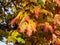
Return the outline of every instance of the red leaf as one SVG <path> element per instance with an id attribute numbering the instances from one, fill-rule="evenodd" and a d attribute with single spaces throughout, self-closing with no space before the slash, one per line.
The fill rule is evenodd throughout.
<path id="1" fill-rule="evenodd" d="M 44 32 L 47 32 L 49 29 L 52 34 L 54 31 L 53 26 L 49 25 L 49 23 L 43 23 L 39 25 L 44 27 Z"/>
<path id="2" fill-rule="evenodd" d="M 44 32 L 47 32 L 48 31 L 48 27 L 45 26 L 44 28 Z"/>
<path id="3" fill-rule="evenodd" d="M 18 32 L 22 33 L 25 32 L 25 29 L 23 29 Z"/>
<path id="4" fill-rule="evenodd" d="M 56 0 L 56 2 L 60 7 L 60 0 Z"/>
<path id="5" fill-rule="evenodd" d="M 51 33 L 55 32 L 54 31 L 53 27 L 51 26 L 48 27 Z"/>
<path id="6" fill-rule="evenodd" d="M 11 21 L 11 25 L 14 25 L 15 21 L 16 23 L 16 18 L 15 18 Z"/>
<path id="7" fill-rule="evenodd" d="M 32 34 L 32 30 L 28 30 L 26 34 L 30 37 Z"/>

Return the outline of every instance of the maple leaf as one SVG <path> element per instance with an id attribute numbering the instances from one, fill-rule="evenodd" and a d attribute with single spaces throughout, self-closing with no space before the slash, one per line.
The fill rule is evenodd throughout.
<path id="1" fill-rule="evenodd" d="M 23 1 L 25 2 L 22 4 L 24 8 L 28 3 L 28 1 Z"/>
<path id="2" fill-rule="evenodd" d="M 15 25 L 13 24 L 15 23 L 17 19 L 15 18 L 11 21 L 11 25 Z"/>
<path id="3" fill-rule="evenodd" d="M 44 26 L 44 32 L 47 32 L 48 31 L 48 27 L 46 26 Z"/>
<path id="4" fill-rule="evenodd" d="M 37 23 L 33 22 L 33 20 L 30 20 L 29 24 L 27 28 L 27 35 L 30 37 L 32 34 L 32 32 L 36 32 L 36 24 Z"/>
<path id="5" fill-rule="evenodd" d="M 25 29 L 23 29 L 18 31 L 21 33 L 25 32 Z"/>
<path id="6" fill-rule="evenodd" d="M 14 24 L 17 20 L 17 19 L 21 18 L 21 17 L 23 13 L 23 11 L 19 12 L 17 16 L 12 20 L 10 24 L 13 25 L 14 25 Z"/>
<path id="7" fill-rule="evenodd" d="M 20 21 L 19 25 L 20 25 L 25 21 L 25 17 Z"/>
<path id="8" fill-rule="evenodd" d="M 30 21 L 30 17 L 28 16 L 25 18 L 28 23 Z"/>
<path id="9" fill-rule="evenodd" d="M 31 26 L 26 23 L 28 22 L 24 22 L 21 26 L 20 24 L 20 31 L 18 32 L 22 33 L 26 31 L 27 30 L 26 34 L 30 37 L 32 34 L 32 30 Z"/>
<path id="10" fill-rule="evenodd" d="M 30 21 L 30 17 L 28 15 L 26 11 L 24 14 L 24 16 L 20 22 L 19 25 L 23 23 L 25 21 L 29 22 Z"/>
<path id="11" fill-rule="evenodd" d="M 19 25 L 20 31 L 18 31 L 22 33 L 26 31 L 26 34 L 30 37 L 32 34 L 32 32 L 36 32 L 36 24 L 37 23 L 33 22 L 33 20 L 31 20 L 27 23 L 28 22 L 23 22 L 23 23 Z"/>
<path id="12" fill-rule="evenodd" d="M 25 22 L 20 25 L 19 26 L 20 30 L 18 31 L 22 33 L 25 32 L 26 29 L 28 24 L 29 23 Z"/>
<path id="13" fill-rule="evenodd" d="M 26 34 L 30 37 L 32 34 L 32 30 L 29 30 L 29 32 L 28 30 Z"/>
<path id="14" fill-rule="evenodd" d="M 33 22 L 33 19 L 32 21 L 31 19 L 29 24 L 31 25 L 33 33 L 34 32 L 36 32 L 36 24 L 37 23 Z"/>
<path id="15" fill-rule="evenodd" d="M 49 29 L 52 34 L 54 31 L 53 27 L 48 23 L 46 22 L 44 23 L 39 24 L 39 25 L 44 27 L 44 32 L 47 32 Z"/>
<path id="16" fill-rule="evenodd" d="M 28 25 L 27 29 L 27 33 L 26 34 L 30 37 L 32 34 L 32 29 L 30 25 Z"/>
<path id="17" fill-rule="evenodd" d="M 54 31 L 53 27 L 50 25 L 48 28 L 52 34 Z"/>
<path id="18" fill-rule="evenodd" d="M 51 30 L 50 31 L 52 34 L 54 31 L 53 27 L 50 25 L 48 24 L 50 23 L 45 23 L 45 25 L 44 25 L 46 29 L 45 31 Z"/>
<path id="19" fill-rule="evenodd" d="M 40 16 L 41 10 L 39 6 L 35 6 L 34 9 L 35 13 L 35 17 L 38 18 L 39 14 Z"/>

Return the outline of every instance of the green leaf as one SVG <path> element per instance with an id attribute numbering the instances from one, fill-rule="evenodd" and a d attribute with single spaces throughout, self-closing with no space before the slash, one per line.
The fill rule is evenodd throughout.
<path id="1" fill-rule="evenodd" d="M 9 42 L 13 41 L 11 42 L 15 43 L 16 41 L 16 37 L 12 36 L 9 36 L 8 39 Z"/>
<path id="2" fill-rule="evenodd" d="M 47 0 L 38 0 L 38 5 L 44 5 L 46 1 Z"/>
<path id="3" fill-rule="evenodd" d="M 20 34 L 16 31 L 15 30 L 12 34 L 12 36 L 16 37 L 17 36 Z"/>
<path id="4" fill-rule="evenodd" d="M 17 38 L 16 40 L 21 43 L 26 43 L 24 42 L 26 41 L 21 38 Z"/>

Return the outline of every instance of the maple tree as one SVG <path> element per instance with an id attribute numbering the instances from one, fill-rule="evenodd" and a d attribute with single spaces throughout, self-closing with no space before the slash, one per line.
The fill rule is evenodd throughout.
<path id="1" fill-rule="evenodd" d="M 1 9 L 3 11 L 0 11 L 1 12 L 3 12 L 1 17 L 0 20 L 0 25 L 1 23 L 0 27 L 2 27 L 0 29 L 3 30 L 5 29 L 6 31 L 5 32 L 9 35 L 6 35 L 8 39 L 8 42 L 12 42 L 11 41 L 14 43 L 18 42 L 19 43 L 23 43 L 27 44 L 28 43 L 31 45 L 41 45 L 39 44 L 43 45 L 45 44 L 42 44 L 47 42 L 47 44 L 45 45 L 50 45 L 51 43 L 54 44 L 55 42 L 56 45 L 59 44 L 60 40 L 57 36 L 58 35 L 60 34 L 59 29 L 60 31 L 60 9 L 59 11 L 60 7 L 60 0 L 17 0 L 13 1 L 15 0 L 10 0 L 10 2 L 8 1 L 9 2 L 2 1 L 1 4 L 0 5 L 2 6 Z M 3 4 L 2 3 L 5 3 L 5 5 Z M 4 33 L 2 34 L 1 32 L 2 36 Z M 32 43 L 33 41 L 34 43 L 35 44 Z M 11 1 L 11 5 L 10 3 Z M 56 33 L 57 35 L 55 35 Z M 3 18 L 5 19 L 2 19 Z M 26 43 L 25 42 L 26 40 Z M 41 41 L 43 42 L 40 42 Z"/>

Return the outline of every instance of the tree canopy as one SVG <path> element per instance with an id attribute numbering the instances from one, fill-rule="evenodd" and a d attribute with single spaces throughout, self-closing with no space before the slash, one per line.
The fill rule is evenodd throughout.
<path id="1" fill-rule="evenodd" d="M 15 44 L 28 45 L 28 44 L 31 45 L 50 45 L 56 43 L 55 45 L 59 45 L 60 43 L 59 44 L 60 40 L 58 37 L 60 37 L 60 0 L 0 0 L 0 36 L 1 34 L 0 39 L 3 37 L 6 37 L 7 38 L 7 42 L 13 42 Z"/>

